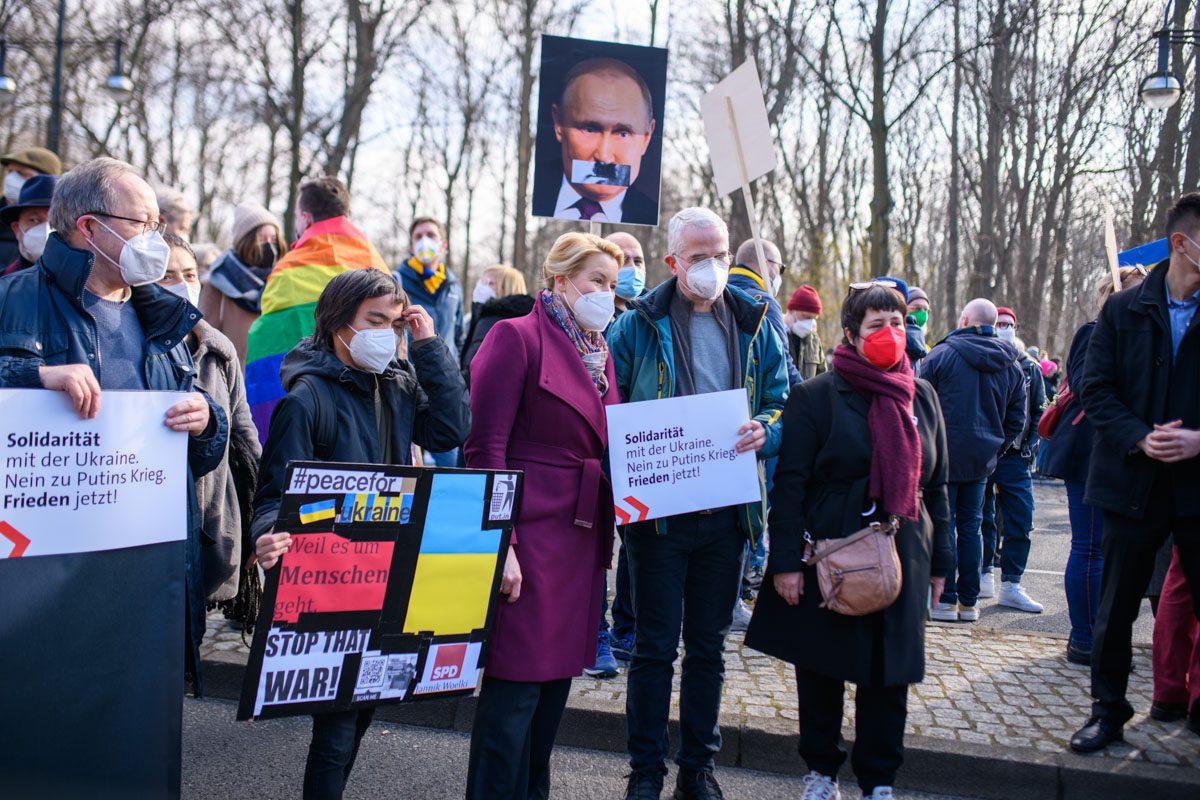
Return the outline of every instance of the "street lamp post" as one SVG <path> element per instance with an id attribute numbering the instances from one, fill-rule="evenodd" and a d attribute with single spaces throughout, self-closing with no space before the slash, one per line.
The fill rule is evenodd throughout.
<path id="1" fill-rule="evenodd" d="M 63 58 L 65 47 L 69 44 L 93 46 L 114 45 L 114 65 L 112 74 L 105 80 L 104 89 L 119 105 L 128 101 L 134 90 L 134 85 L 129 77 L 124 74 L 122 63 L 123 40 L 119 38 L 102 40 L 69 40 L 65 38 L 65 23 L 68 0 L 59 0 L 56 33 L 53 42 L 12 42 L 12 46 L 28 51 L 35 47 L 52 45 L 54 49 L 54 66 L 50 102 L 50 111 L 47 130 L 47 147 L 57 153 L 61 143 L 63 104 Z M 0 32 L 0 109 L 7 107 L 13 101 L 18 87 L 15 81 L 5 72 L 5 61 L 9 43 L 4 35 Z"/>
<path id="2" fill-rule="evenodd" d="M 1170 50 L 1172 45 L 1185 44 L 1200 46 L 1200 30 L 1194 29 L 1172 28 L 1174 0 L 1168 0 L 1164 14 L 1163 28 L 1153 34 L 1158 44 L 1157 69 L 1141 81 L 1139 91 L 1142 101 L 1149 107 L 1156 110 L 1164 110 L 1177 103 L 1182 93 L 1182 83 L 1178 75 L 1170 70 Z"/>

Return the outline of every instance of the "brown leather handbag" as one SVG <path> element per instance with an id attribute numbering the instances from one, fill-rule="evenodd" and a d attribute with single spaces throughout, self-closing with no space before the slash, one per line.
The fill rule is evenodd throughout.
<path id="1" fill-rule="evenodd" d="M 805 534 L 806 545 L 804 562 L 816 568 L 819 586 L 823 600 L 819 607 L 850 616 L 860 616 L 878 611 L 892 604 L 898 598 L 902 584 L 901 567 L 894 538 L 899 529 L 899 519 L 893 515 L 887 522 L 875 522 L 849 536 L 836 539 L 813 540 L 809 534 Z"/>

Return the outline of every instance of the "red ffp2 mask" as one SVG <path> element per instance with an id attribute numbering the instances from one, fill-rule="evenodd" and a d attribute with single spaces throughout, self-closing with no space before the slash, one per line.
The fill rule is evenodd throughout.
<path id="1" fill-rule="evenodd" d="M 863 354 L 868 361 L 878 368 L 885 370 L 894 366 L 904 356 L 906 344 L 906 334 L 905 329 L 889 325 L 863 338 Z"/>

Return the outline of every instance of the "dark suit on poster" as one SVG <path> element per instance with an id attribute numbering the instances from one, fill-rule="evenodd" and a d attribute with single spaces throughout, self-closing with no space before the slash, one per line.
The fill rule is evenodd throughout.
<path id="1" fill-rule="evenodd" d="M 532 203 L 532 212 L 534 216 L 555 218 L 557 201 L 565 174 L 563 168 L 561 158 L 556 158 L 551 161 L 539 162 L 535 169 L 535 184 Z M 639 181 L 635 180 L 625 193 L 621 208 L 621 220 L 607 220 L 613 224 L 657 225 L 659 210 L 656 198 L 640 188 Z"/>

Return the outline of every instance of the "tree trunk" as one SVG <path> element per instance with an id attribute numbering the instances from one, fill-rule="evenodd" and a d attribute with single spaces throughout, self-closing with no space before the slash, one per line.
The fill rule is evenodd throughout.
<path id="1" fill-rule="evenodd" d="M 947 263 L 943 272 L 945 287 L 943 307 L 935 311 L 938 319 L 944 321 L 944 326 L 948 328 L 953 315 L 958 311 L 958 279 L 962 264 L 960 249 L 961 182 L 960 107 L 962 92 L 961 1 L 955 0 L 953 4 L 953 40 L 954 56 L 950 144 L 951 169 L 950 176 L 950 194 L 948 206 Z"/>
<path id="2" fill-rule="evenodd" d="M 1194 191 L 1200 188 L 1200 47 L 1193 47 L 1192 105 L 1184 170 L 1183 191 Z M 1200 3 L 1197 3 L 1193 28 L 1200 29 Z"/>
<path id="3" fill-rule="evenodd" d="M 533 137 L 530 130 L 530 107 L 532 100 L 534 77 L 532 67 L 533 52 L 536 44 L 534 22 L 537 0 L 524 0 L 522 8 L 522 47 L 520 62 L 521 74 L 517 152 L 517 177 L 513 255 L 514 267 L 525 273 L 528 278 L 537 278 L 526 257 L 527 237 L 527 224 L 529 209 L 528 187 L 531 169 Z"/>
<path id="4" fill-rule="evenodd" d="M 289 159 L 288 212 L 284 221 L 286 239 L 291 242 L 296 238 L 295 221 L 292 212 L 295 208 L 302 172 L 301 166 L 305 92 L 304 19 L 303 0 L 291 0 L 288 4 L 291 26 L 291 54 L 292 66 L 289 116 L 288 120 L 289 144 Z"/>
<path id="5" fill-rule="evenodd" d="M 1001 151 L 1009 105 L 1009 67 L 1011 40 L 1011 31 L 1007 18 L 1007 0 L 998 0 L 990 27 L 992 55 L 985 109 L 985 152 L 980 178 L 980 217 L 978 243 L 971 283 L 970 294 L 977 297 L 992 296 L 1000 247 L 997 239 L 1001 235 L 997 221 L 1002 169 Z"/>
<path id="6" fill-rule="evenodd" d="M 888 274 L 890 261 L 889 251 L 891 198 L 889 188 L 888 149 L 888 122 L 886 117 L 885 76 L 887 68 L 887 58 L 885 48 L 885 35 L 888 10 L 888 0 L 876 0 L 875 22 L 869 37 L 872 79 L 872 101 L 869 125 L 872 148 L 872 168 L 873 194 L 871 204 L 870 241 L 870 268 L 873 276 Z"/>

